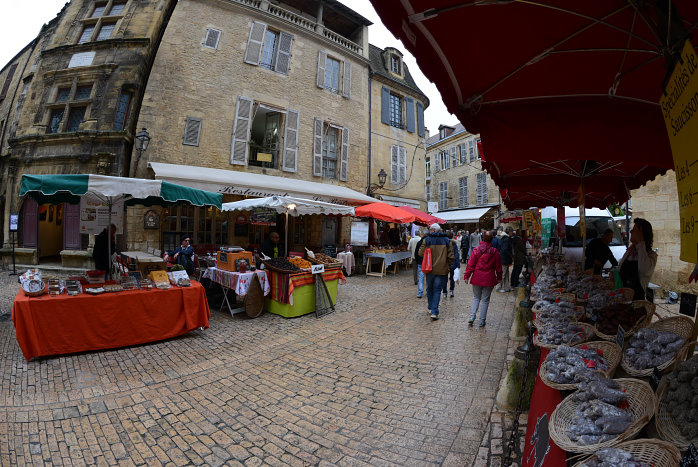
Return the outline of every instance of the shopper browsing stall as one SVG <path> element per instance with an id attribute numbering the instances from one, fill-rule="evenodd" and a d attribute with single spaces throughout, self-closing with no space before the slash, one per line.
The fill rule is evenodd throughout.
<path id="1" fill-rule="evenodd" d="M 644 300 L 646 296 L 646 291 L 656 266 L 658 254 L 652 250 L 653 240 L 653 232 L 652 225 L 645 219 L 639 218 L 634 220 L 634 225 L 630 232 L 630 245 L 619 263 L 619 272 L 624 286 L 632 288 L 635 292 L 633 300 Z"/>
<path id="2" fill-rule="evenodd" d="M 471 283 L 474 297 L 468 324 L 472 326 L 475 320 L 479 307 L 480 309 L 480 328 L 485 326 L 490 297 L 495 285 L 502 280 L 502 267 L 500 254 L 491 244 L 493 237 L 492 231 L 485 231 L 480 244 L 471 254 L 464 276 L 465 283 Z"/>

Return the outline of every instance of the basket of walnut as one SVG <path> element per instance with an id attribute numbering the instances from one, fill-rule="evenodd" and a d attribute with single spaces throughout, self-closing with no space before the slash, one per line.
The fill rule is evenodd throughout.
<path id="1" fill-rule="evenodd" d="M 315 253 L 315 256 L 313 257 L 308 256 L 308 260 L 313 264 L 324 264 L 326 269 L 338 269 L 342 267 L 343 263 L 329 256 L 322 253 Z"/>

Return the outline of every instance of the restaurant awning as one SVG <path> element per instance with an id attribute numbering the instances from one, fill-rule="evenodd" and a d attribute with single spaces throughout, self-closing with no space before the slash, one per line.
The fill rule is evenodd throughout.
<path id="1" fill-rule="evenodd" d="M 486 207 L 482 207 L 463 209 L 451 211 L 442 211 L 435 213 L 440 218 L 445 220 L 445 223 L 477 223 L 481 217 L 496 206 L 488 206 Z"/>
<path id="2" fill-rule="evenodd" d="M 198 188 L 219 193 L 253 197 L 267 197 L 276 195 L 296 197 L 338 204 L 356 206 L 376 202 L 376 199 L 341 185 L 314 182 L 283 177 L 266 175 L 239 171 L 172 164 L 156 162 L 149 162 L 148 166 L 154 171 L 155 178 L 169 181 L 194 188 Z"/>

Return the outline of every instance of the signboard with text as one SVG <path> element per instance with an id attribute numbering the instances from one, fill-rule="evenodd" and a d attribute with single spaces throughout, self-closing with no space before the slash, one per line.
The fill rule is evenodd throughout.
<path id="1" fill-rule="evenodd" d="M 92 197 L 86 195 L 81 197 L 80 202 L 80 233 L 99 234 L 106 228 L 109 223 L 109 208 L 107 203 Z M 124 203 L 123 201 L 112 204 L 111 212 L 111 223 L 115 225 L 117 229 L 115 233 L 119 234 L 123 233 L 123 223 Z"/>
<path id="2" fill-rule="evenodd" d="M 680 260 L 696 264 L 698 260 L 698 212 L 698 154 L 695 149 L 698 144 L 698 75 L 698 58 L 690 41 L 687 40 L 668 82 L 659 103 L 661 107 L 667 129 L 672 151 L 676 176 L 679 206 L 681 237 L 681 247 Z"/>

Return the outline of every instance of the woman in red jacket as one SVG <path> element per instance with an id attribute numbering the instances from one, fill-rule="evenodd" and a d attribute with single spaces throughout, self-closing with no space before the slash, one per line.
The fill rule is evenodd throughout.
<path id="1" fill-rule="evenodd" d="M 493 289 L 502 280 L 502 266 L 500 254 L 492 245 L 493 235 L 491 231 L 486 231 L 483 235 L 481 244 L 472 251 L 471 255 L 466 268 L 464 276 L 464 280 L 465 284 L 472 283 L 474 298 L 468 323 L 471 327 L 475 320 L 478 309 L 481 305 L 480 316 L 480 327 L 484 327 L 486 322 L 486 318 L 490 297 Z"/>

